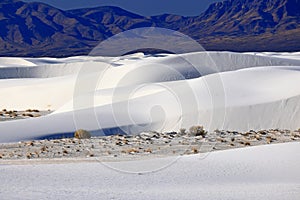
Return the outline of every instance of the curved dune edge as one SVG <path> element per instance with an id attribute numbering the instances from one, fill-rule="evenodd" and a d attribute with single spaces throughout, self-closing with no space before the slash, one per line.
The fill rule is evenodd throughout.
<path id="1" fill-rule="evenodd" d="M 45 110 L 57 110 L 52 114 L 44 117 L 32 119 L 6 122 L 1 122 L 0 131 L 0 142 L 11 142 L 41 137 L 53 134 L 71 133 L 78 129 L 85 129 L 93 131 L 99 129 L 104 129 L 110 132 L 115 129 L 130 129 L 129 133 L 138 133 L 142 131 L 177 131 L 182 127 L 187 128 L 196 124 L 204 125 L 210 131 L 218 129 L 244 131 L 252 129 L 257 130 L 274 128 L 287 129 L 298 129 L 300 116 L 298 102 L 300 95 L 300 90 L 298 86 L 300 82 L 300 61 L 296 59 L 287 59 L 291 54 L 282 54 L 280 59 L 278 56 L 262 56 L 225 52 L 201 52 L 179 55 L 165 55 L 161 57 L 149 57 L 139 54 L 117 58 L 85 57 L 80 57 L 65 59 L 28 59 L 39 65 L 27 70 L 37 69 L 41 74 L 37 73 L 35 78 L 25 79 L 26 74 L 20 71 L 18 79 L 0 79 L 0 91 L 3 96 L 0 100 L 0 104 L 8 109 L 24 110 L 30 108 Z M 83 97 L 94 102 L 74 107 L 74 88 L 78 81 L 76 73 L 81 69 L 97 67 L 97 73 L 104 71 L 103 84 L 98 85 L 93 91 L 81 93 L 77 98 Z M 94 74 L 90 72 L 82 77 L 87 83 L 93 78 Z M 45 69 L 53 70 L 53 75 L 58 77 L 51 77 Z M 142 129 L 139 125 L 148 125 L 146 129 Z M 113 65 L 105 66 L 113 60 Z M 124 112 L 116 111 L 125 108 Z M 57 76 L 55 69 L 61 74 Z M 69 69 L 64 71 L 64 66 Z M 75 70 L 69 70 L 74 66 Z"/>

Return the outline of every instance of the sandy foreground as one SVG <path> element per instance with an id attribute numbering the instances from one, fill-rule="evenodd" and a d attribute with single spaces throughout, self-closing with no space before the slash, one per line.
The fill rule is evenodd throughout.
<path id="1" fill-rule="evenodd" d="M 193 133 L 189 131 L 164 133 L 152 132 L 146 132 L 136 135 L 117 135 L 79 139 L 73 138 L 38 140 L 25 141 L 14 143 L 0 143 L 0 189 L 1 199 L 63 199 L 67 198 L 78 199 L 86 198 L 91 199 L 181 199 L 235 199 L 298 200 L 300 195 L 300 155 L 300 130 L 291 131 L 287 130 L 272 129 L 268 130 L 242 132 L 217 130 L 210 133 L 201 132 Z"/>
<path id="2" fill-rule="evenodd" d="M 77 162 L 59 163 L 53 162 L 40 165 L 36 162 L 29 162 L 25 165 L 0 164 L 0 189 L 1 199 L 63 199 L 67 198 L 78 199 L 86 198 L 91 199 L 198 199 L 280 199 L 298 200 L 300 195 L 300 159 L 299 155 L 300 147 L 300 142 L 275 144 L 212 152 L 208 154 L 201 154 L 149 159 L 145 160 L 141 159 L 133 161 L 111 162 Z"/>

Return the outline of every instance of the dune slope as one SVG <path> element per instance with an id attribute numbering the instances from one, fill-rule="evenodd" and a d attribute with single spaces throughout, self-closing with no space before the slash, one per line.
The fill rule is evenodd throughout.
<path id="1" fill-rule="evenodd" d="M 49 58 L 38 59 L 24 58 L 35 65 L 29 67 L 9 65 L 7 58 L 3 63 L 8 66 L 0 69 L 2 76 L 0 83 L 0 91 L 3 96 L 0 100 L 2 108 L 24 110 L 30 108 L 37 108 L 42 110 L 51 109 L 54 113 L 46 117 L 6 122 L 1 122 L 0 131 L 0 142 L 10 142 L 70 133 L 77 129 L 85 129 L 93 131 L 93 135 L 101 135 L 119 133 L 133 134 L 143 131 L 177 131 L 182 127 L 187 128 L 196 124 L 203 124 L 208 130 L 221 129 L 227 129 L 240 131 L 275 128 L 288 129 L 299 129 L 300 110 L 298 104 L 300 96 L 299 82 L 300 78 L 300 61 L 295 53 L 291 54 L 285 53 L 280 54 L 262 53 L 258 56 L 253 53 L 243 54 L 227 52 L 200 52 L 178 55 L 163 54 L 159 56 L 148 56 L 141 54 L 136 54 L 113 58 L 95 57 L 79 57 L 59 59 Z M 12 58 L 11 63 L 17 62 Z M 14 73 L 11 69 L 19 71 Z"/>

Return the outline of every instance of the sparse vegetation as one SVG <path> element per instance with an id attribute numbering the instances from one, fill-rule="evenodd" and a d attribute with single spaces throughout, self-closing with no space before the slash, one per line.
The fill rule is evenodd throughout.
<path id="1" fill-rule="evenodd" d="M 138 150 L 134 148 L 129 148 L 131 149 L 123 150 L 122 149 L 122 153 L 132 154 L 139 153 L 139 150 Z"/>
<path id="2" fill-rule="evenodd" d="M 77 130 L 74 134 L 74 137 L 78 139 L 87 139 L 91 138 L 91 136 L 90 132 L 87 131 L 82 129 Z"/>
<path id="3" fill-rule="evenodd" d="M 181 128 L 179 131 L 181 135 L 182 133 L 182 135 L 186 134 L 186 129 L 185 128 Z"/>
<path id="4" fill-rule="evenodd" d="M 191 149 L 192 153 L 196 154 L 200 152 L 199 151 L 196 147 L 192 147 L 192 151 Z"/>
<path id="5" fill-rule="evenodd" d="M 202 126 L 194 126 L 190 128 L 193 136 L 187 130 L 185 135 L 182 135 L 178 132 L 167 132 L 163 133 L 155 132 L 144 132 L 138 135 L 116 135 L 101 137 L 96 137 L 91 140 L 79 140 L 75 138 L 71 138 L 48 140 L 42 140 L 26 141 L 18 143 L 0 145 L 0 160 L 15 159 L 57 158 L 88 157 L 101 157 L 109 159 L 113 157 L 127 159 L 127 156 L 134 158 L 138 156 L 165 155 L 179 155 L 203 153 L 210 151 L 223 150 L 235 148 L 240 148 L 275 143 L 291 142 L 300 140 L 300 135 L 299 131 L 280 130 L 268 130 L 263 132 L 255 131 L 250 131 L 246 134 L 243 132 L 228 131 L 212 132 L 208 135 Z M 90 134 L 84 130 L 79 130 L 75 132 L 77 138 L 89 138 Z M 195 135 L 202 135 L 200 137 Z"/>
<path id="6" fill-rule="evenodd" d="M 147 149 L 143 151 L 147 153 L 152 153 L 152 149 L 150 148 Z"/>
<path id="7" fill-rule="evenodd" d="M 204 136 L 208 133 L 204 130 L 204 127 L 202 126 L 192 126 L 191 128 L 190 126 L 189 133 L 191 136 Z"/>

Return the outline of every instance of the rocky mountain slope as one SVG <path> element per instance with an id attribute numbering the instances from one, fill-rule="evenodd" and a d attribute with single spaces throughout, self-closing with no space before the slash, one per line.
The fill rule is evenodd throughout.
<path id="1" fill-rule="evenodd" d="M 55 56 L 55 57 L 87 54 L 101 41 L 113 35 L 129 29 L 141 27 L 151 27 L 149 26 L 168 28 L 179 31 L 190 36 L 201 43 L 208 50 L 254 51 L 300 51 L 300 0 L 229 0 L 212 4 L 205 12 L 198 16 L 192 17 L 186 17 L 175 15 L 166 14 L 158 16 L 146 17 L 129 12 L 117 7 L 103 7 L 80 9 L 63 11 L 43 3 L 26 3 L 16 0 L 1 0 L 0 5 L 0 56 Z"/>

